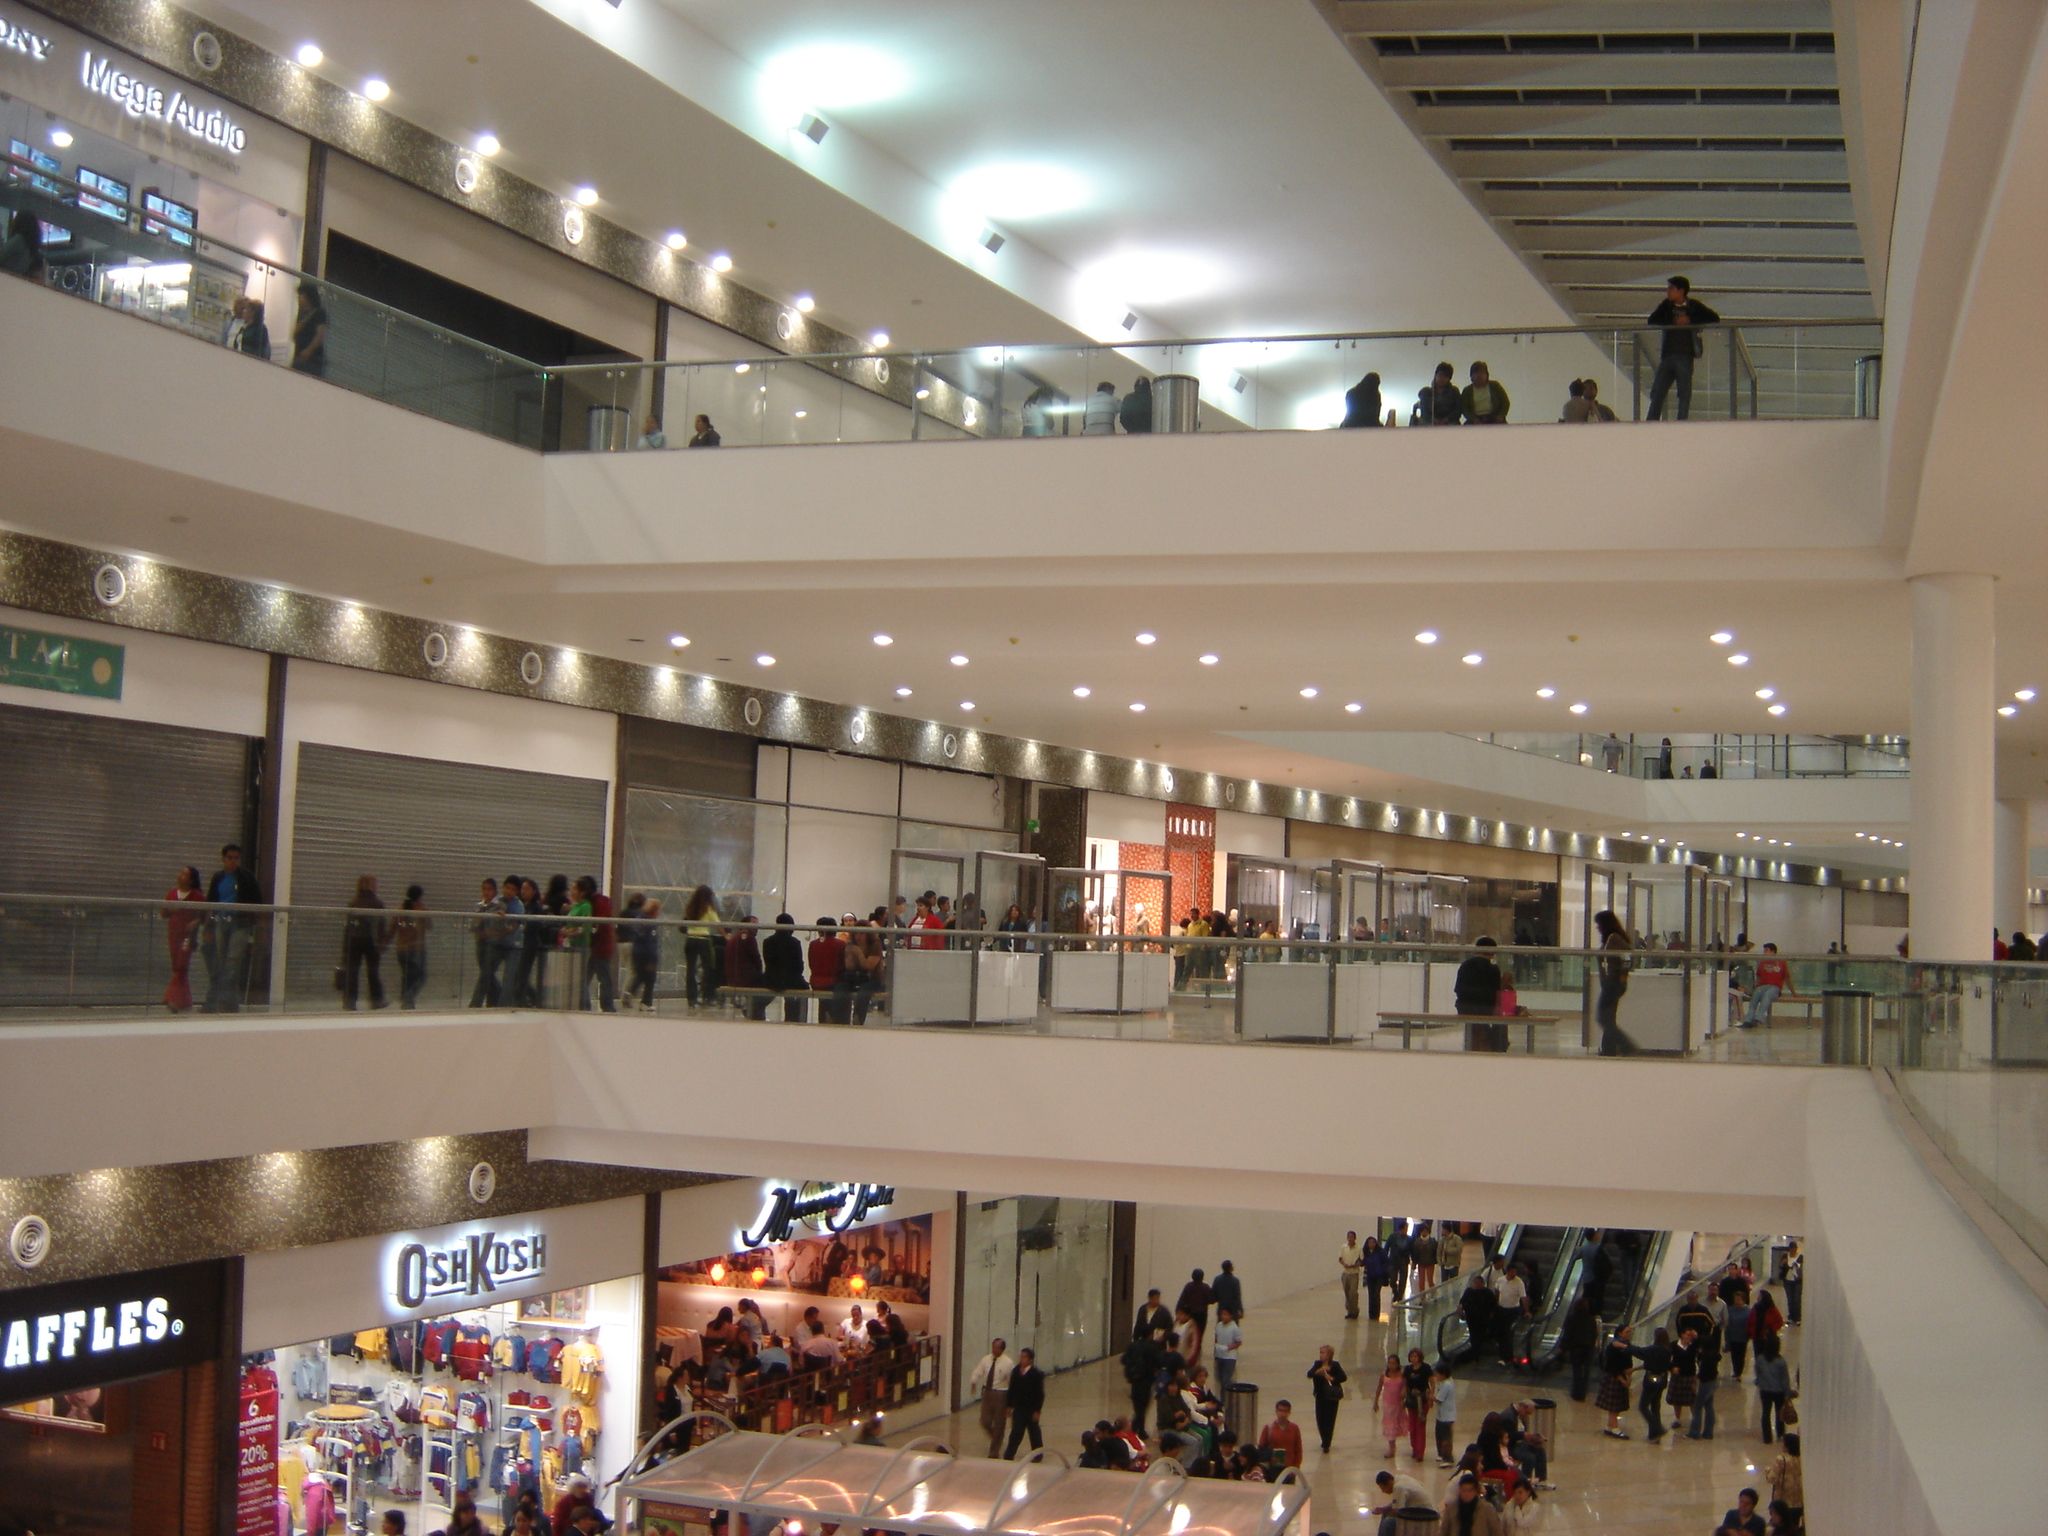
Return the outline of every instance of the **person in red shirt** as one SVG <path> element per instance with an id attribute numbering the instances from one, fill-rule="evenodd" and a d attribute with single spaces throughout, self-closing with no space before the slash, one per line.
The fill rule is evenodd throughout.
<path id="1" fill-rule="evenodd" d="M 831 994 L 839 981 L 844 954 L 844 942 L 833 919 L 827 916 L 820 918 L 817 925 L 820 931 L 807 946 L 807 960 L 812 990 Z M 821 1003 L 820 1016 L 824 1022 L 846 1022 L 835 1001 Z M 847 923 L 854 920 L 848 915 Z"/>
<path id="2" fill-rule="evenodd" d="M 1275 1403 L 1275 1419 L 1260 1431 L 1258 1446 L 1262 1453 L 1280 1453 L 1286 1466 L 1298 1468 L 1303 1465 L 1303 1439 L 1300 1426 L 1291 1419 L 1291 1403 L 1284 1398 Z"/>
<path id="3" fill-rule="evenodd" d="M 909 925 L 914 932 L 907 945 L 912 948 L 935 950 L 945 948 L 944 921 L 936 912 L 931 898 L 919 897 L 916 904 L 916 913 Z"/>
<path id="4" fill-rule="evenodd" d="M 1797 996 L 1793 988 L 1788 963 L 1778 957 L 1778 947 L 1773 943 L 1766 943 L 1756 968 L 1756 978 L 1745 1016 L 1738 1027 L 1751 1028 L 1769 1023 L 1772 1007 L 1781 995 Z"/>

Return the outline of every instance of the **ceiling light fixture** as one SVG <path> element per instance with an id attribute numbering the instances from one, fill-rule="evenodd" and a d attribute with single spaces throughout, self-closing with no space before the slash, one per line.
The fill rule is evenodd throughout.
<path id="1" fill-rule="evenodd" d="M 74 141 L 73 135 L 65 128 L 58 126 L 51 129 L 49 135 L 49 140 L 53 146 L 60 149 L 70 147 Z"/>
<path id="2" fill-rule="evenodd" d="M 1768 701 L 1775 697 L 1775 689 L 1767 687 L 1757 689 L 1755 695 L 1758 699 Z"/>
<path id="3" fill-rule="evenodd" d="M 1438 634 L 1433 630 L 1426 629 L 1415 634 L 1414 638 L 1417 643 L 1427 646 L 1436 644 L 1439 638 Z"/>
<path id="4" fill-rule="evenodd" d="M 324 61 L 324 51 L 315 43 L 310 41 L 300 45 L 296 52 L 297 62 L 305 69 L 317 69 Z"/>
<path id="5" fill-rule="evenodd" d="M 1200 664 L 1206 666 L 1214 666 L 1219 663 L 1220 657 L 1213 653 L 1204 653 L 1197 658 Z"/>
<path id="6" fill-rule="evenodd" d="M 372 77 L 363 82 L 362 95 L 372 103 L 381 103 L 388 99 L 391 94 L 391 88 L 386 81 L 378 77 Z"/>
<path id="7" fill-rule="evenodd" d="M 807 419 L 808 413 L 807 409 L 796 409 L 793 413 L 794 419 L 799 420 Z"/>
<path id="8" fill-rule="evenodd" d="M 2009 718 L 2017 715 L 2018 711 L 2017 707 L 2013 705 L 2008 704 L 1999 706 L 1997 710 L 1998 715 Z"/>
<path id="9" fill-rule="evenodd" d="M 2023 688 L 2015 692 L 2014 698 L 2022 702 L 2033 702 L 2037 696 L 2036 690 L 2032 688 Z"/>
<path id="10" fill-rule="evenodd" d="M 969 659 L 968 655 L 956 653 L 949 658 L 952 666 L 959 667 L 966 667 L 969 663 Z"/>
<path id="11" fill-rule="evenodd" d="M 1157 636 L 1149 631 L 1139 632 L 1134 638 L 1136 643 L 1142 646 L 1150 646 L 1156 643 Z"/>
<path id="12" fill-rule="evenodd" d="M 736 375 L 744 375 L 750 372 L 752 367 L 751 363 L 745 362 L 735 364 L 734 371 Z"/>
<path id="13" fill-rule="evenodd" d="M 1726 658 L 1730 665 L 1740 667 L 1749 664 L 1751 658 L 1745 653 L 1738 652 Z"/>
<path id="14" fill-rule="evenodd" d="M 879 647 L 886 647 L 894 644 L 892 635 L 884 633 L 877 633 L 872 636 L 872 643 Z"/>
<path id="15" fill-rule="evenodd" d="M 587 184 L 578 187 L 573 194 L 574 200 L 579 206 L 587 208 L 595 206 L 599 200 L 598 190 L 593 186 Z"/>
<path id="16" fill-rule="evenodd" d="M 1145 712 L 1147 707 L 1143 702 L 1134 702 L 1129 705 L 1130 712 L 1141 714 Z"/>
<path id="17" fill-rule="evenodd" d="M 677 230 L 668 233 L 665 239 L 665 244 L 669 250 L 678 252 L 686 248 L 688 242 L 684 232 Z"/>
<path id="18" fill-rule="evenodd" d="M 734 263 L 730 255 L 724 252 L 718 252 L 711 257 L 709 265 L 713 271 L 722 274 L 731 271 Z"/>
<path id="19" fill-rule="evenodd" d="M 878 350 L 887 348 L 892 340 L 889 332 L 877 329 L 869 338 L 871 347 Z"/>
<path id="20" fill-rule="evenodd" d="M 1782 716 L 1787 713 L 1787 705 L 1774 702 L 1767 706 L 1767 713 L 1775 717 Z"/>
<path id="21" fill-rule="evenodd" d="M 691 643 L 690 638 L 686 635 L 678 632 L 671 634 L 668 638 L 669 645 L 674 649 L 680 649 L 688 647 Z"/>
<path id="22" fill-rule="evenodd" d="M 960 707 L 963 712 L 971 713 L 977 708 L 976 704 L 972 701 L 963 701 Z"/>
<path id="23" fill-rule="evenodd" d="M 900 699 L 912 697 L 913 691 L 909 686 L 900 686 L 895 689 L 895 696 Z"/>
<path id="24" fill-rule="evenodd" d="M 1722 646 L 1730 644 L 1735 638 L 1732 632 L 1723 630 L 1712 633 L 1709 637 L 1711 643 Z"/>
<path id="25" fill-rule="evenodd" d="M 1536 690 L 1536 696 L 1541 699 L 1548 700 L 1555 697 L 1556 691 L 1553 687 L 1545 686 Z"/>
<path id="26" fill-rule="evenodd" d="M 772 654 L 763 653 L 757 655 L 755 659 L 757 665 L 764 667 L 773 667 L 776 663 L 776 659 Z"/>
<path id="27" fill-rule="evenodd" d="M 1569 708 L 1571 713 L 1582 716 L 1589 712 L 1589 704 L 1582 702 L 1575 702 Z"/>
<path id="28" fill-rule="evenodd" d="M 814 144 L 821 144 L 830 130 L 830 125 L 815 113 L 806 113 L 797 124 L 797 131 Z"/>
<path id="29" fill-rule="evenodd" d="M 1360 702 L 1348 702 L 1344 707 L 1346 713 L 1355 714 L 1362 712 L 1364 705 Z"/>
<path id="30" fill-rule="evenodd" d="M 1091 688 L 1085 685 L 1081 685 L 1075 687 L 1072 691 L 1073 695 L 1078 698 L 1085 699 L 1091 696 L 1092 692 Z"/>
<path id="31" fill-rule="evenodd" d="M 1319 694 L 1319 689 L 1314 686 L 1306 686 L 1299 690 L 1300 696 L 1305 699 L 1315 699 Z"/>
<path id="32" fill-rule="evenodd" d="M 920 387 L 915 393 L 915 398 L 920 401 L 928 399 L 931 393 L 929 388 Z"/>
<path id="33" fill-rule="evenodd" d="M 1470 652 L 1461 657 L 1463 664 L 1475 667 L 1481 665 L 1484 659 L 1482 654 L 1477 652 Z"/>
<path id="34" fill-rule="evenodd" d="M 483 132 L 476 138 L 474 146 L 477 153 L 486 158 L 495 157 L 502 148 L 501 142 L 497 136 L 490 132 Z"/>
<path id="35" fill-rule="evenodd" d="M 1746 839 L 1748 835 L 1746 832 L 1738 831 L 1735 835 L 1738 840 L 1742 840 Z"/>
<path id="36" fill-rule="evenodd" d="M 815 310 L 816 302 L 813 296 L 807 293 L 802 293 L 795 298 L 793 306 L 800 314 L 808 315 Z"/>

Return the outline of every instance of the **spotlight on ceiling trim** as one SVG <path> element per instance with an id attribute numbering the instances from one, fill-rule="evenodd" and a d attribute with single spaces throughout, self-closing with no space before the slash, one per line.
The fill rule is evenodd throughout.
<path id="1" fill-rule="evenodd" d="M 665 238 L 665 246 L 672 251 L 680 251 L 686 248 L 688 242 L 684 232 L 677 230 L 669 233 Z"/>
<path id="2" fill-rule="evenodd" d="M 1128 332 L 1135 329 L 1139 318 L 1135 312 L 1127 311 L 1123 316 L 1120 322 L 1121 328 Z"/>
<path id="3" fill-rule="evenodd" d="M 371 103 L 380 103 L 388 99 L 391 94 L 389 83 L 378 77 L 372 77 L 364 81 L 361 94 Z"/>
<path id="4" fill-rule="evenodd" d="M 793 306 L 799 313 L 807 315 L 813 312 L 816 306 L 814 297 L 806 293 L 798 295 L 794 301 Z"/>
<path id="5" fill-rule="evenodd" d="M 325 55 L 320 46 L 312 42 L 306 42 L 297 49 L 295 57 L 302 67 L 309 70 L 318 68 L 324 61 Z"/>
<path id="6" fill-rule="evenodd" d="M 475 141 L 475 151 L 486 158 L 494 157 L 501 151 L 501 140 L 494 134 L 487 131 L 478 135 Z"/>
<path id="7" fill-rule="evenodd" d="M 815 113 L 806 113 L 797 125 L 799 132 L 815 144 L 821 144 L 830 130 L 830 125 Z"/>

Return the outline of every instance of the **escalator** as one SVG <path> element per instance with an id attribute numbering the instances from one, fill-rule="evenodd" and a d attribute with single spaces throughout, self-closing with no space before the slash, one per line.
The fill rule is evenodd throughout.
<path id="1" fill-rule="evenodd" d="M 1561 1308 L 1556 1296 L 1571 1266 L 1564 1259 L 1579 1249 L 1584 1229 L 1573 1227 L 1545 1227 L 1519 1224 L 1503 1230 L 1500 1251 L 1506 1263 L 1518 1268 L 1527 1287 L 1533 1318 L 1540 1319 Z M 1456 1304 L 1471 1276 L 1460 1276 L 1456 1293 L 1446 1298 L 1435 1330 L 1434 1355 L 1471 1376 L 1508 1378 L 1515 1368 L 1499 1365 L 1490 1340 L 1472 1341 L 1465 1316 Z M 1514 1337 L 1511 1352 L 1517 1361 L 1524 1359 L 1523 1335 L 1529 1325 L 1523 1324 Z"/>
<path id="2" fill-rule="evenodd" d="M 1547 1306 L 1539 1311 L 1516 1333 L 1515 1357 L 1521 1367 L 1537 1375 L 1548 1374 L 1562 1362 L 1562 1336 L 1565 1316 L 1582 1289 L 1592 1302 L 1600 1330 L 1617 1327 L 1635 1320 L 1653 1303 L 1646 1293 L 1662 1264 L 1671 1237 L 1670 1233 L 1622 1229 L 1589 1229 L 1576 1234 L 1579 1239 L 1562 1264 L 1558 1283 L 1549 1293 Z"/>

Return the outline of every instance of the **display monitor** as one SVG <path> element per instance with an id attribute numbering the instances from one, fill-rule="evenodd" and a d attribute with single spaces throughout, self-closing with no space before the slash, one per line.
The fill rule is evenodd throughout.
<path id="1" fill-rule="evenodd" d="M 174 244 L 189 250 L 195 246 L 197 209 L 168 198 L 153 190 L 145 190 L 142 197 L 144 216 L 142 227 L 144 233 L 164 237 Z"/>
<path id="2" fill-rule="evenodd" d="M 58 158 L 17 139 L 9 139 L 9 154 L 14 160 L 29 162 L 39 169 L 55 174 L 62 174 L 62 163 Z M 33 190 L 53 197 L 61 195 L 59 183 L 40 176 L 29 177 Z M 17 166 L 9 166 L 10 179 L 20 179 L 23 173 Z"/>
<path id="3" fill-rule="evenodd" d="M 77 178 L 81 188 L 78 198 L 78 205 L 82 210 L 90 211 L 120 222 L 127 220 L 127 204 L 131 190 L 129 184 L 81 166 Z"/>

